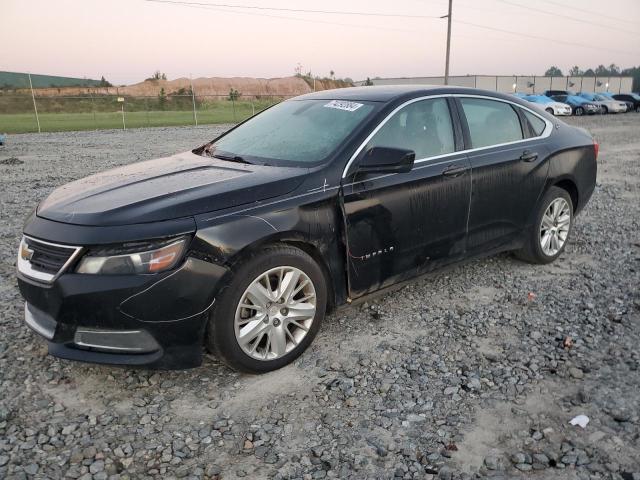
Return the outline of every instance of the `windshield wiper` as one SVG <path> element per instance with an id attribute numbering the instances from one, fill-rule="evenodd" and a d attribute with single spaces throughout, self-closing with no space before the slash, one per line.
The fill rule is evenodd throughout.
<path id="1" fill-rule="evenodd" d="M 250 164 L 252 163 L 246 160 L 242 157 L 237 155 L 231 155 L 213 154 L 212 156 L 215 158 L 221 159 L 227 161 L 231 161 L 241 163 Z"/>

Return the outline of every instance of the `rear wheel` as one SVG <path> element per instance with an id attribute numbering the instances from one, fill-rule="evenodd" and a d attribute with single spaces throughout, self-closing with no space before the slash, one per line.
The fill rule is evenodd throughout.
<path id="1" fill-rule="evenodd" d="M 607 114 L 608 112 L 608 108 L 605 106 L 601 106 L 601 113 L 603 114 Z"/>
<path id="2" fill-rule="evenodd" d="M 640 113 L 640 105 L 638 105 L 637 107 L 636 105 L 635 111 L 638 113 Z"/>
<path id="3" fill-rule="evenodd" d="M 567 191 L 558 187 L 551 187 L 542 198 L 534 224 L 522 249 L 515 252 L 518 257 L 531 263 L 544 264 L 550 263 L 560 256 L 566 246 L 573 224 L 573 204 L 570 196 Z"/>
<path id="4" fill-rule="evenodd" d="M 293 247 L 283 245 L 264 248 L 238 265 L 226 289 L 220 294 L 210 317 L 207 334 L 207 347 L 219 358 L 233 368 L 246 372 L 261 373 L 277 369 L 293 361 L 309 346 L 319 329 L 325 313 L 327 298 L 325 281 L 321 269 L 313 259 L 303 251 Z"/>
<path id="5" fill-rule="evenodd" d="M 578 116 L 582 116 L 584 113 L 584 109 L 581 107 L 576 107 L 575 111 L 575 115 Z"/>

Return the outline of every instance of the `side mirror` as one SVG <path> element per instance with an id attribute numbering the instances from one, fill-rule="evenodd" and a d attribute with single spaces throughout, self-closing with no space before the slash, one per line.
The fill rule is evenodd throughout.
<path id="1" fill-rule="evenodd" d="M 365 151 L 359 162 L 357 171 L 371 173 L 405 173 L 411 171 L 415 158 L 415 152 L 411 150 L 387 147 L 373 147 Z"/>

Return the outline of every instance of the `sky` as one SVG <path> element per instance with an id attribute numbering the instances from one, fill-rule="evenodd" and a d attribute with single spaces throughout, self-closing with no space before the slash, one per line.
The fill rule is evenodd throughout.
<path id="1" fill-rule="evenodd" d="M 1 0 L 0 5 L 0 70 L 90 78 L 104 77 L 115 84 L 130 84 L 143 80 L 157 70 L 165 72 L 169 79 L 181 77 L 242 76 L 270 78 L 292 75 L 298 63 L 304 72 L 327 77 L 332 69 L 336 76 L 361 80 L 367 77 L 441 76 L 444 72 L 447 20 L 438 18 L 447 13 L 448 0 L 240 0 L 187 0 L 191 5 L 140 0 Z M 622 67 L 640 65 L 640 0 L 453 0 L 453 16 L 450 71 L 452 75 L 480 74 L 521 75 L 542 74 L 551 65 L 558 65 L 565 73 L 573 64 L 585 68 L 614 63 Z M 370 15 L 311 13 L 263 9 L 267 7 L 363 13 Z M 212 6 L 211 3 L 262 7 L 258 9 Z M 393 13 L 396 17 L 372 15 Z"/>

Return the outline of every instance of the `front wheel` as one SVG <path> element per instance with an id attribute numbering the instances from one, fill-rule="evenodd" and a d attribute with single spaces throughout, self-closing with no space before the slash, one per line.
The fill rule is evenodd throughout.
<path id="1" fill-rule="evenodd" d="M 560 256 L 566 245 L 573 226 L 573 202 L 567 191 L 558 187 L 551 187 L 542 198 L 534 223 L 523 248 L 515 253 L 520 258 L 531 263 L 544 264 L 550 263 Z"/>
<path id="2" fill-rule="evenodd" d="M 552 115 L 554 115 L 554 110 L 552 108 L 548 108 L 547 107 L 546 112 Z"/>
<path id="3" fill-rule="evenodd" d="M 241 262 L 236 268 L 228 284 L 218 296 L 208 324 L 207 335 L 207 347 L 220 359 L 233 368 L 244 372 L 261 373 L 280 368 L 296 359 L 311 343 L 318 331 L 326 311 L 327 293 L 324 276 L 319 266 L 309 255 L 300 249 L 284 245 L 265 247 Z"/>
<path id="4" fill-rule="evenodd" d="M 606 106 L 602 106 L 601 109 L 601 114 L 608 114 L 608 108 Z"/>
<path id="5" fill-rule="evenodd" d="M 578 116 L 582 116 L 584 113 L 584 109 L 581 107 L 577 107 L 575 110 L 575 115 Z"/>

